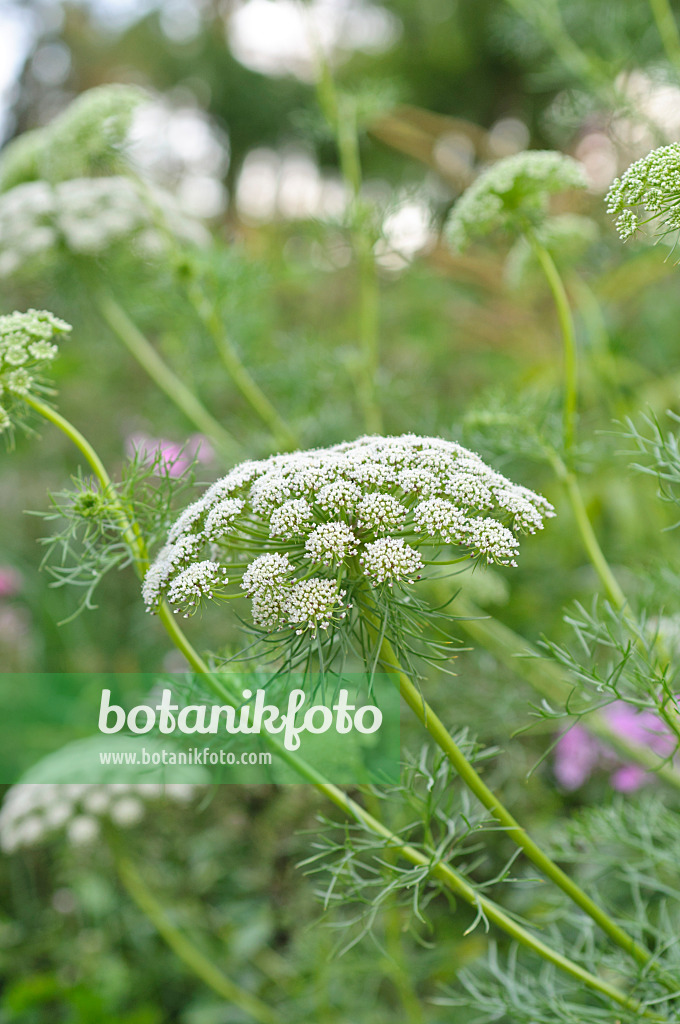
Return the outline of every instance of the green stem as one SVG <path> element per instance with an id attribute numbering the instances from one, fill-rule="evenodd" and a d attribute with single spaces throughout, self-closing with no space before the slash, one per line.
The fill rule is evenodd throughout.
<path id="1" fill-rule="evenodd" d="M 331 71 L 322 51 L 318 48 L 320 75 L 317 90 L 320 106 L 336 137 L 341 174 L 352 196 L 351 223 L 351 239 L 357 266 L 358 280 L 357 327 L 360 355 L 357 377 L 357 390 L 366 430 L 371 433 L 381 433 L 383 429 L 382 415 L 376 393 L 376 383 L 380 363 L 379 340 L 379 290 L 372 236 L 362 228 L 361 192 L 362 176 L 355 103 L 349 97 L 343 102 L 336 89 Z"/>
<path id="2" fill-rule="evenodd" d="M 581 889 L 538 845 L 505 807 L 497 796 L 484 782 L 420 692 L 404 672 L 389 639 L 383 638 L 380 649 L 381 661 L 386 670 L 395 674 L 402 698 L 444 753 L 462 780 L 481 803 L 504 828 L 509 838 L 524 851 L 531 861 L 586 913 L 593 919 L 612 940 L 634 958 L 640 965 L 656 967 L 652 953 L 639 944 Z M 673 991 L 677 990 L 677 984 L 663 976 L 664 983 Z"/>
<path id="3" fill-rule="evenodd" d="M 669 0 L 649 0 L 652 12 L 667 58 L 676 68 L 680 67 L 680 32 Z"/>
<path id="4" fill-rule="evenodd" d="M 381 433 L 383 429 L 382 414 L 377 400 L 375 386 L 379 368 L 379 296 L 377 272 L 370 239 L 362 238 L 355 241 L 359 281 L 358 318 L 360 344 L 363 355 L 362 370 L 360 380 L 360 393 L 366 429 L 371 433 Z"/>
<path id="5" fill-rule="evenodd" d="M 550 254 L 535 236 L 530 236 L 530 241 L 551 289 L 559 321 L 563 343 L 565 382 L 563 414 L 563 440 L 565 455 L 568 459 L 575 440 L 575 421 L 578 399 L 578 371 L 574 324 L 567 294 L 560 275 Z M 577 478 L 556 453 L 550 453 L 549 458 L 558 477 L 564 485 L 580 535 L 589 558 L 599 577 L 611 602 L 619 609 L 625 605 L 626 599 L 603 553 L 590 522 Z"/>
<path id="6" fill-rule="evenodd" d="M 551 256 L 533 234 L 529 239 L 540 262 L 552 291 L 559 319 L 563 340 L 566 385 L 564 407 L 564 450 L 567 461 L 574 441 L 574 427 L 578 396 L 578 374 L 574 327 L 570 306 L 562 280 Z M 600 546 L 590 521 L 577 477 L 556 452 L 548 450 L 547 455 L 558 477 L 564 485 L 576 524 L 588 556 L 600 579 L 611 603 L 626 618 L 626 598 L 613 573 Z M 669 694 L 664 694 L 656 700 L 658 713 L 680 741 L 680 718 Z M 654 644 L 659 648 L 658 638 Z"/>
<path id="7" fill-rule="evenodd" d="M 627 600 L 612 571 L 601 549 L 591 524 L 577 479 L 574 473 L 568 470 L 560 458 L 554 452 L 550 458 L 557 474 L 565 486 L 577 527 L 589 558 L 599 577 L 612 604 L 621 614 L 624 620 L 634 625 L 626 610 Z M 664 694 L 658 697 L 656 701 L 657 711 L 680 742 L 680 716 L 668 695 Z M 664 657 L 663 646 L 658 636 L 653 640 L 657 653 L 655 660 L 655 669 L 659 666 L 660 659 Z M 642 642 L 636 639 L 636 646 L 642 648 Z"/>
<path id="8" fill-rule="evenodd" d="M 194 394 L 168 366 L 110 293 L 100 290 L 93 296 L 100 315 L 154 382 L 196 428 L 213 442 L 227 458 L 233 458 L 238 444 L 229 433 L 211 414 Z"/>
<path id="9" fill-rule="evenodd" d="M 154 926 L 159 934 L 169 947 L 193 973 L 222 998 L 245 1012 L 260 1024 L 279 1024 L 280 1018 L 261 1000 L 241 988 L 232 981 L 172 923 L 165 909 L 156 899 L 130 859 L 119 854 L 116 858 L 116 865 L 120 879 L 131 898 Z"/>
<path id="10" fill-rule="evenodd" d="M 550 286 L 556 306 L 563 339 L 565 374 L 564 429 L 564 450 L 567 461 L 574 442 L 576 413 L 578 397 L 578 373 L 574 326 L 570 306 L 562 280 L 551 256 L 532 234 L 530 240 Z M 625 615 L 626 598 L 613 573 L 600 546 L 590 521 L 577 477 L 556 452 L 548 452 L 548 457 L 558 477 L 564 485 L 576 524 L 588 556 L 600 579 L 607 595 L 614 607 Z M 669 707 L 669 697 L 657 700 L 657 712 L 680 741 L 680 719 L 673 706 Z"/>
<path id="11" fill-rule="evenodd" d="M 243 363 L 224 326 L 213 304 L 209 302 L 198 282 L 191 261 L 187 267 L 186 255 L 176 235 L 169 225 L 166 213 L 159 205 L 147 182 L 135 174 L 135 180 L 140 196 L 151 212 L 158 230 L 162 233 L 171 254 L 177 280 L 185 291 L 188 299 L 199 318 L 210 334 L 219 357 L 236 386 L 248 403 L 269 429 L 278 445 L 287 451 L 297 447 L 297 438 L 256 383 Z"/>
<path id="12" fill-rule="evenodd" d="M 560 275 L 550 253 L 535 237 L 531 235 L 530 240 L 537 258 L 545 275 L 554 299 L 563 341 L 563 358 L 565 381 L 563 412 L 563 440 L 565 452 L 570 453 L 575 439 L 575 423 L 578 399 L 578 373 L 577 352 L 573 319 L 566 291 Z"/>
<path id="13" fill-rule="evenodd" d="M 619 611 L 626 605 L 626 598 L 611 569 L 595 535 L 577 478 L 573 472 L 567 469 L 563 461 L 555 454 L 550 459 L 557 476 L 564 486 L 576 525 L 589 559 L 602 583 L 608 598 Z"/>
<path id="14" fill-rule="evenodd" d="M 219 356 L 236 387 L 253 410 L 269 429 L 277 444 L 285 451 L 294 449 L 297 445 L 296 436 L 255 381 L 242 361 L 213 304 L 209 302 L 196 281 L 192 279 L 187 286 L 187 295 L 193 307 L 212 338 Z"/>
<path id="15" fill-rule="evenodd" d="M 301 758 L 289 751 L 269 733 L 264 738 L 277 756 L 337 807 L 376 835 L 388 841 L 389 847 L 406 860 L 417 866 L 429 866 L 432 876 L 443 882 L 448 888 L 482 913 L 484 917 L 496 925 L 512 938 L 594 990 L 606 995 L 618 1004 L 634 1010 L 639 1009 L 639 1004 L 616 987 L 587 971 L 540 940 L 510 917 L 492 901 L 480 894 L 452 867 L 438 860 L 433 850 L 423 852 L 403 842 L 376 818 L 367 812 L 339 788 L 326 780 L 320 773 Z M 230 693 L 223 682 L 214 675 L 183 633 L 166 606 L 166 614 L 160 616 L 172 639 L 211 690 L 219 697 L 238 704 L 238 698 Z"/>
<path id="16" fill-rule="evenodd" d="M 142 575 L 148 564 L 145 545 L 138 528 L 129 518 L 122 504 L 115 488 L 98 454 L 78 429 L 50 406 L 33 396 L 25 395 L 23 400 L 44 418 L 59 428 L 78 449 L 87 461 L 101 485 L 103 492 L 110 501 L 115 512 L 121 533 L 133 554 L 138 575 Z"/>
<path id="17" fill-rule="evenodd" d="M 545 944 L 516 922 L 494 903 L 478 892 L 450 866 L 439 861 L 433 851 L 422 852 L 405 843 L 313 768 L 267 733 L 265 737 L 268 744 L 282 761 L 292 767 L 301 778 L 310 783 L 336 806 L 377 835 L 385 839 L 400 856 L 417 866 L 428 866 L 432 874 L 515 940 L 594 990 L 607 996 L 619 1005 L 637 1011 L 640 1005 L 615 986 L 591 973 Z M 117 496 L 107 472 L 96 452 L 79 431 L 60 415 L 37 399 L 28 396 L 27 403 L 66 434 L 86 458 L 112 502 L 118 505 L 121 531 L 132 551 L 137 569 L 140 573 L 147 564 L 146 547 L 137 525 L 131 521 Z M 401 670 L 389 643 L 384 640 L 382 652 L 389 667 L 397 671 L 400 687 L 409 704 L 437 741 L 441 738 L 460 764 L 463 771 L 482 796 L 489 794 L 489 803 L 510 822 L 509 831 L 516 833 L 526 846 L 531 842 L 520 827 L 496 799 L 461 753 L 442 725 Z M 231 695 L 223 682 L 215 677 L 178 625 L 167 604 L 163 602 L 159 609 L 159 617 L 173 642 L 216 695 L 238 704 L 238 697 Z M 626 944 L 623 948 L 639 949 L 644 963 L 648 963 L 651 957 L 611 921 L 614 934 L 621 933 Z M 564 874 L 539 850 L 540 857 L 559 874 Z M 578 887 L 565 875 L 567 882 L 580 894 Z M 594 909 L 608 922 L 608 917 L 593 904 Z"/>
<path id="18" fill-rule="evenodd" d="M 455 603 L 457 623 L 470 637 L 514 673 L 527 682 L 548 701 L 564 706 L 569 706 L 579 682 L 558 666 L 542 657 L 540 651 L 525 639 L 459 594 Z M 677 769 L 661 760 L 646 746 L 631 741 L 612 728 L 600 711 L 575 708 L 572 713 L 591 733 L 611 747 L 627 760 L 636 763 L 676 789 L 680 789 L 680 774 Z"/>

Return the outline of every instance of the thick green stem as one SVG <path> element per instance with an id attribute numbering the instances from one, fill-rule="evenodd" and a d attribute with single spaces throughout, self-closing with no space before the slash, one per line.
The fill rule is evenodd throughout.
<path id="1" fill-rule="evenodd" d="M 578 373 L 577 352 L 573 319 L 566 291 L 560 275 L 550 254 L 542 244 L 532 237 L 531 241 L 537 258 L 545 275 L 552 293 L 559 321 L 563 342 L 563 360 L 565 380 L 564 386 L 563 421 L 563 440 L 565 452 L 570 453 L 575 439 L 575 423 L 578 399 Z"/>
<path id="2" fill-rule="evenodd" d="M 673 10 L 668 0 L 649 0 L 652 12 L 667 58 L 676 68 L 680 68 L 680 34 Z"/>
<path id="3" fill-rule="evenodd" d="M 630 936 L 545 853 L 505 807 L 497 796 L 484 782 L 417 688 L 402 670 L 389 639 L 383 638 L 380 649 L 381 663 L 386 670 L 395 674 L 401 696 L 446 756 L 462 780 L 481 803 L 504 828 L 509 838 L 524 851 L 531 861 L 586 913 L 593 919 L 612 940 L 629 954 L 641 965 L 655 967 L 653 955 Z M 663 980 L 673 992 L 678 985 L 670 979 Z"/>
<path id="4" fill-rule="evenodd" d="M 173 924 L 164 907 L 158 902 L 130 859 L 119 854 L 115 859 L 119 877 L 129 895 L 154 926 L 161 937 L 177 956 L 201 980 L 222 998 L 242 1010 L 260 1024 L 279 1024 L 280 1017 L 260 1000 L 234 983 L 198 948 Z"/>
<path id="5" fill-rule="evenodd" d="M 219 356 L 235 385 L 249 405 L 270 431 L 277 445 L 284 450 L 293 450 L 297 444 L 296 436 L 255 381 L 243 363 L 215 308 L 203 293 L 198 283 L 192 280 L 187 287 L 187 292 L 190 302 L 212 338 Z"/>
<path id="6" fill-rule="evenodd" d="M 229 433 L 208 411 L 196 396 L 168 366 L 110 293 L 100 290 L 94 297 L 99 313 L 108 325 L 156 384 L 195 427 L 215 444 L 226 457 L 233 458 L 238 447 L 237 442 Z"/>
<path id="7" fill-rule="evenodd" d="M 396 853 L 414 865 L 428 867 L 433 875 L 512 938 L 592 989 L 608 997 L 620 1006 L 636 1011 L 640 1009 L 638 1002 L 610 983 L 590 973 L 531 934 L 494 903 L 478 892 L 453 868 L 437 859 L 433 851 L 422 851 L 401 842 L 399 838 L 302 759 L 287 749 L 267 732 L 264 737 L 271 749 L 305 781 L 311 784 L 337 807 L 387 842 Z M 463 756 L 442 725 L 401 670 L 390 644 L 384 640 L 382 654 L 389 669 L 396 671 L 403 696 L 437 741 L 443 740 L 445 752 L 452 754 L 464 770 L 459 774 L 473 782 L 480 798 L 488 793 L 487 807 L 500 821 L 499 812 L 507 816 L 508 831 L 524 841 L 524 848 L 531 842 L 516 822 L 502 806 Z M 60 415 L 33 397 L 26 399 L 29 405 L 64 432 L 85 457 L 114 505 L 118 505 L 121 532 L 130 546 L 138 572 L 142 572 L 147 563 L 146 546 L 138 528 L 122 506 L 104 466 L 96 452 L 79 431 Z M 194 670 L 201 674 L 209 689 L 221 698 L 238 704 L 238 696 L 231 693 L 223 681 L 214 675 L 180 628 L 166 603 L 161 603 L 159 617 L 172 640 Z M 648 963 L 652 958 L 611 921 L 614 935 L 621 933 L 628 949 L 641 962 Z M 559 874 L 564 874 L 539 850 L 540 857 Z M 594 910 L 608 922 L 608 917 L 593 904 Z M 645 1011 L 641 1011 L 644 1017 L 657 1020 Z M 564 876 L 579 894 L 578 887 Z"/>

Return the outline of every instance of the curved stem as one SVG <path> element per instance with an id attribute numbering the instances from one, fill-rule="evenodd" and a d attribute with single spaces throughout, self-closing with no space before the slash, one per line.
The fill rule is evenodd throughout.
<path id="1" fill-rule="evenodd" d="M 187 286 L 187 295 L 193 307 L 212 338 L 219 356 L 235 385 L 249 405 L 269 429 L 277 444 L 284 450 L 294 449 L 297 445 L 296 436 L 255 381 L 242 361 L 215 308 L 205 296 L 197 282 L 192 279 Z"/>
<path id="2" fill-rule="evenodd" d="M 673 10 L 668 0 L 649 0 L 653 16 L 667 57 L 671 64 L 675 65 L 676 69 L 680 67 L 680 34 Z"/>
<path id="3" fill-rule="evenodd" d="M 530 236 L 530 241 L 548 282 L 554 299 L 563 341 L 565 384 L 563 415 L 563 441 L 566 458 L 570 454 L 575 438 L 575 421 L 578 399 L 578 376 L 577 353 L 573 317 L 564 285 L 552 258 L 547 250 L 534 236 Z M 564 485 L 580 535 L 589 558 L 599 577 L 610 600 L 619 609 L 625 605 L 626 599 L 603 553 L 590 522 L 577 478 L 556 453 L 549 453 L 549 458 L 558 477 Z"/>
<path id="4" fill-rule="evenodd" d="M 294 769 L 298 775 L 351 817 L 388 842 L 397 853 L 414 865 L 428 867 L 433 875 L 512 938 L 592 989 L 607 996 L 617 1004 L 632 1010 L 640 1010 L 640 1004 L 612 984 L 592 974 L 533 935 L 490 900 L 475 890 L 463 876 L 439 860 L 433 851 L 423 852 L 408 844 L 404 844 L 380 822 L 303 760 L 288 750 L 267 732 L 264 738 L 280 759 Z M 488 794 L 487 808 L 500 820 L 501 812 L 506 818 L 508 830 L 523 840 L 525 849 L 530 840 L 469 764 L 437 718 L 399 667 L 396 657 L 388 641 L 384 640 L 381 651 L 388 666 L 396 672 L 402 694 L 412 708 L 447 754 L 452 756 L 454 767 L 460 764 L 464 781 L 470 780 L 481 798 Z M 120 528 L 134 555 L 138 573 L 147 565 L 146 546 L 137 525 L 127 514 L 98 455 L 82 434 L 63 417 L 39 400 L 27 396 L 27 404 L 64 432 L 86 458 L 112 502 L 118 505 Z M 159 609 L 159 617 L 173 642 L 214 693 L 238 706 L 239 698 L 230 693 L 223 680 L 217 679 L 178 625 L 167 604 L 163 602 Z M 650 963 L 650 956 L 611 921 L 612 937 L 621 933 L 626 947 L 641 963 Z M 553 868 L 553 874 L 564 874 L 536 847 L 544 863 Z M 592 903 L 595 910 L 607 923 L 611 919 Z M 564 876 L 578 894 L 582 891 Z M 643 1017 L 659 1020 L 642 1010 Z M 583 893 L 586 903 L 593 902 Z"/>
<path id="5" fill-rule="evenodd" d="M 98 454 L 77 428 L 47 404 L 31 395 L 25 395 L 22 399 L 44 418 L 60 429 L 78 449 L 85 458 L 100 483 L 103 492 L 111 502 L 117 517 L 121 533 L 133 554 L 137 571 L 141 576 L 148 565 L 148 561 L 145 544 L 138 527 L 129 518 L 122 504 L 115 488 Z"/>
<path id="6" fill-rule="evenodd" d="M 540 940 L 508 915 L 495 903 L 476 891 L 462 875 L 449 865 L 437 859 L 432 851 L 423 852 L 408 844 L 404 844 L 379 821 L 363 809 L 344 793 L 330 784 L 316 783 L 317 788 L 322 792 L 338 807 L 375 834 L 386 840 L 391 848 L 406 860 L 415 865 L 429 867 L 431 875 L 441 881 L 453 892 L 479 911 L 483 917 L 494 924 L 516 941 L 592 989 L 607 996 L 619 1005 L 639 1011 L 640 1005 L 615 986 L 590 973 Z M 643 1016 L 652 1016 L 643 1012 Z"/>
<path id="7" fill-rule="evenodd" d="M 575 438 L 575 422 L 578 399 L 578 375 L 577 352 L 573 319 L 566 291 L 560 275 L 549 251 L 532 235 L 530 239 L 534 251 L 544 273 L 552 293 L 558 317 L 563 341 L 563 354 L 565 379 L 563 411 L 563 439 L 565 452 L 569 453 L 573 446 Z"/>
<path id="8" fill-rule="evenodd" d="M 161 937 L 182 962 L 201 980 L 222 998 L 241 1009 L 260 1024 L 279 1024 L 280 1017 L 260 1000 L 234 983 L 198 948 L 172 923 L 164 907 L 158 902 L 130 859 L 119 854 L 116 858 L 116 866 L 121 881 L 128 893 L 139 908 L 154 926 Z"/>
<path id="9" fill-rule="evenodd" d="M 557 476 L 564 486 L 570 504 L 577 528 L 589 559 L 600 579 L 608 598 L 617 609 L 621 610 L 626 604 L 626 597 L 615 577 L 600 546 L 590 521 L 578 480 L 573 472 L 569 470 L 556 454 L 549 457 Z"/>
<path id="10" fill-rule="evenodd" d="M 569 876 L 540 848 L 482 779 L 417 688 L 403 671 L 391 643 L 383 637 L 380 648 L 380 659 L 386 670 L 395 673 L 401 696 L 446 756 L 462 780 L 481 803 L 504 828 L 509 838 L 524 851 L 531 861 L 586 913 L 591 917 L 614 942 L 632 956 L 639 964 L 655 968 L 655 962 L 651 953 L 632 938 Z M 678 986 L 673 980 L 659 976 L 671 990 L 676 991 Z"/>
<path id="11" fill-rule="evenodd" d="M 238 445 L 234 438 L 208 411 L 197 397 L 169 367 L 115 299 L 109 292 L 101 290 L 95 293 L 94 300 L 100 315 L 154 382 L 196 428 L 207 437 L 229 458 L 233 458 Z"/>

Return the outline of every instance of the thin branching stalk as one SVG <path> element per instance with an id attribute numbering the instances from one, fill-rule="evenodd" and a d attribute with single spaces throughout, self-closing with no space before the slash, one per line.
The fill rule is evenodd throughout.
<path id="1" fill-rule="evenodd" d="M 431 876 L 444 883 L 446 887 L 476 909 L 483 919 L 494 924 L 517 942 L 595 991 L 607 996 L 615 1003 L 628 1009 L 641 1012 L 643 1017 L 659 1021 L 665 1019 L 641 1010 L 639 1003 L 613 984 L 591 973 L 540 940 L 507 914 L 496 904 L 475 890 L 463 876 L 449 865 L 437 859 L 433 851 L 423 852 L 409 845 L 404 844 L 379 821 L 336 787 L 326 783 L 316 782 L 316 788 L 328 797 L 334 804 L 368 829 L 388 842 L 390 847 L 406 860 L 415 865 L 429 868 Z"/>
<path id="2" fill-rule="evenodd" d="M 107 324 L 158 387 L 199 431 L 212 441 L 225 457 L 232 460 L 238 450 L 238 444 L 229 432 L 217 421 L 196 396 L 165 362 L 109 291 L 101 289 L 94 293 L 94 300 L 99 313 Z"/>
<path id="3" fill-rule="evenodd" d="M 162 233 L 172 257 L 172 262 L 177 283 L 184 291 L 189 302 L 210 336 L 220 359 L 235 385 L 249 405 L 270 431 L 276 444 L 284 450 L 293 450 L 297 445 L 297 437 L 256 382 L 243 362 L 214 304 L 210 302 L 196 278 L 193 266 L 186 266 L 186 260 L 177 237 L 168 225 L 166 215 L 158 203 L 148 183 L 133 172 L 132 177 L 142 199 L 151 212 L 157 229 Z"/>
<path id="4" fill-rule="evenodd" d="M 457 625 L 515 674 L 527 682 L 545 699 L 560 706 L 570 706 L 579 683 L 564 669 L 543 657 L 540 651 L 527 640 L 459 594 L 456 599 Z M 676 789 L 680 789 L 680 772 L 672 765 L 661 759 L 647 746 L 632 741 L 614 729 L 600 712 L 574 707 L 571 713 L 591 733 L 613 749 L 627 761 L 635 763 Z"/>
<path id="5" fill-rule="evenodd" d="M 576 904 L 599 925 L 609 938 L 634 958 L 638 964 L 658 970 L 653 955 L 630 936 L 568 875 L 541 849 L 503 804 L 499 797 L 487 786 L 418 689 L 402 669 L 397 656 L 389 640 L 383 636 L 380 646 L 380 660 L 384 670 L 394 674 L 402 698 L 443 752 L 464 783 L 482 804 L 504 828 L 509 838 L 524 851 L 528 858 Z M 678 984 L 660 972 L 660 979 L 672 991 L 677 991 Z"/>
<path id="6" fill-rule="evenodd" d="M 317 50 L 319 73 L 317 92 L 320 106 L 335 135 L 341 172 L 352 199 L 352 207 L 350 211 L 351 239 L 356 262 L 358 279 L 357 312 L 357 330 L 361 357 L 357 369 L 357 391 L 366 430 L 371 433 L 382 433 L 382 416 L 376 392 L 376 383 L 380 363 L 379 340 L 379 285 L 372 238 L 362 225 L 361 196 L 362 176 L 355 102 L 352 98 L 340 96 L 335 86 L 331 70 L 320 46 Z"/>
<path id="7" fill-rule="evenodd" d="M 134 902 L 154 926 L 159 935 L 177 956 L 195 975 L 224 1000 L 243 1011 L 259 1024 L 279 1024 L 280 1017 L 262 1001 L 236 984 L 176 927 L 164 907 L 156 898 L 129 857 L 118 854 L 115 859 L 118 875 L 124 887 Z"/>
<path id="8" fill-rule="evenodd" d="M 192 277 L 186 285 L 187 297 L 211 337 L 219 357 L 237 389 L 256 414 L 269 430 L 276 444 L 281 450 L 290 451 L 297 446 L 297 437 L 256 382 L 244 364 L 215 307 L 208 299 L 197 282 Z"/>
<path id="9" fill-rule="evenodd" d="M 432 876 L 477 910 L 484 920 L 493 923 L 513 939 L 593 990 L 606 996 L 618 1005 L 639 1013 L 648 1020 L 663 1021 L 659 1017 L 642 1010 L 639 1003 L 616 986 L 586 970 L 533 935 L 488 898 L 477 892 L 469 882 L 453 868 L 439 859 L 433 850 L 422 851 L 404 843 L 385 826 L 298 756 L 289 751 L 270 734 L 265 734 L 266 741 L 279 758 L 347 815 L 387 842 L 396 853 L 414 865 L 428 868 Z M 30 395 L 25 401 L 37 412 L 64 432 L 85 457 L 117 511 L 120 529 L 132 552 L 137 570 L 141 574 L 148 563 L 145 543 L 140 531 L 120 501 L 101 459 L 83 435 L 61 415 Z M 239 701 L 239 695 L 230 693 L 225 681 L 214 674 L 183 633 L 167 604 L 163 602 L 159 607 L 159 617 L 174 644 L 214 694 L 237 705 Z M 401 671 L 397 670 L 400 681 L 406 681 L 405 692 L 415 696 L 414 709 L 423 709 L 423 702 L 416 689 Z M 395 670 L 396 657 L 391 649 L 384 649 L 383 654 L 388 663 L 387 667 Z M 651 955 L 641 949 L 645 964 L 651 962 Z M 508 815 L 516 831 L 524 835 L 517 823 Z M 428 727 L 438 720 L 431 711 Z M 623 933 L 627 944 L 637 945 Z M 453 744 L 442 724 L 438 726 Z M 465 760 L 468 770 L 476 775 L 473 768 Z M 495 807 L 498 801 L 490 794 Z M 479 783 L 486 789 L 480 778 Z"/>

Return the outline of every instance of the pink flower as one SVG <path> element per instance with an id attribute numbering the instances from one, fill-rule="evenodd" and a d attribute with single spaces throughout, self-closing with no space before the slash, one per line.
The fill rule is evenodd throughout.
<path id="1" fill-rule="evenodd" d="M 21 589 L 22 579 L 20 574 L 17 570 L 10 566 L 0 566 L 0 598 L 7 598 L 15 596 L 19 593 Z"/>
<path id="2" fill-rule="evenodd" d="M 136 433 L 129 436 L 126 441 L 126 450 L 129 456 L 136 455 L 143 465 L 153 465 L 155 475 L 167 475 L 174 478 L 180 478 L 196 460 L 203 464 L 211 462 L 214 456 L 213 448 L 202 434 L 193 434 L 182 444 L 162 438 L 155 438 L 142 433 Z"/>
<path id="3" fill-rule="evenodd" d="M 555 747 L 554 762 L 554 772 L 558 782 L 564 789 L 571 791 L 579 788 L 585 783 L 599 763 L 601 752 L 601 745 L 598 740 L 587 731 L 582 725 L 576 724 L 560 737 Z"/>
<path id="4" fill-rule="evenodd" d="M 633 792 L 653 780 L 654 774 L 635 764 L 626 763 L 606 744 L 589 733 L 584 726 L 577 724 L 561 736 L 556 745 L 553 765 L 556 779 L 563 788 L 570 791 L 580 788 L 598 768 L 610 770 L 610 783 L 615 790 L 624 793 Z M 602 714 L 614 731 L 624 739 L 649 749 L 663 758 L 671 756 L 675 748 L 675 740 L 665 724 L 655 713 L 649 710 L 639 711 L 622 701 L 616 701 L 603 709 Z"/>

